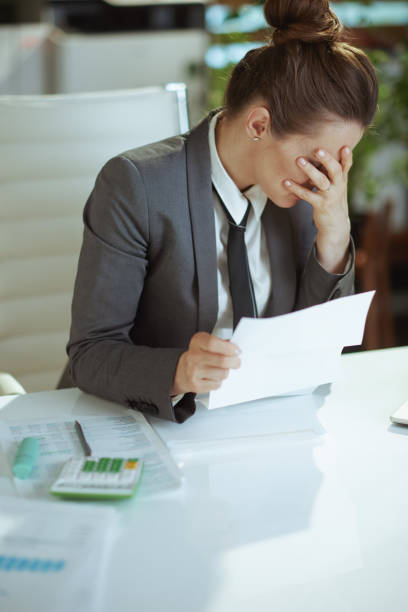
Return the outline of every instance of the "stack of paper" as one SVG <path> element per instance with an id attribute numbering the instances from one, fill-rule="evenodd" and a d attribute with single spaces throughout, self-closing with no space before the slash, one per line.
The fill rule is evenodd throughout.
<path id="1" fill-rule="evenodd" d="M 317 442 L 325 433 L 317 417 L 317 412 L 322 403 L 324 397 L 316 393 L 294 397 L 268 398 L 211 411 L 201 402 L 197 402 L 196 414 L 181 425 L 150 417 L 150 421 L 156 431 L 176 457 L 183 460 L 196 451 L 213 453 L 215 451 L 229 452 L 278 443 L 296 443 L 308 440 Z"/>

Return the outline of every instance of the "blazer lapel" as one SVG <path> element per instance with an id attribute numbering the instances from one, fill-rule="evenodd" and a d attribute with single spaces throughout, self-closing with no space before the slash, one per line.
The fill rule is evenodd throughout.
<path id="1" fill-rule="evenodd" d="M 209 122 L 214 113 L 219 111 L 217 109 L 212 112 L 186 136 L 187 182 L 188 197 L 191 220 L 196 272 L 197 276 L 198 308 L 198 315 L 197 330 L 211 332 L 215 325 L 218 313 L 217 262 L 215 233 L 214 208 L 211 177 L 211 167 L 208 137 Z"/>
<path id="2" fill-rule="evenodd" d="M 214 114 L 221 109 L 216 109 L 186 135 L 187 185 L 197 279 L 198 318 L 197 330 L 211 332 L 216 323 L 218 312 L 217 266 L 215 234 L 214 207 L 211 177 L 211 166 L 208 139 L 209 122 Z M 293 251 L 293 234 L 288 211 L 280 208 L 268 199 L 262 217 L 262 221 L 266 236 L 271 267 L 272 281 L 272 294 L 266 308 L 264 316 L 275 316 L 292 311 L 295 305 L 297 280 Z"/>
<path id="3" fill-rule="evenodd" d="M 296 298 L 296 271 L 293 253 L 293 235 L 289 216 L 286 210 L 278 207 L 272 201 L 268 200 L 262 216 L 262 221 L 266 238 L 270 260 L 272 281 L 272 292 L 271 297 L 266 307 L 264 317 L 273 316 L 287 313 L 293 310 Z"/>

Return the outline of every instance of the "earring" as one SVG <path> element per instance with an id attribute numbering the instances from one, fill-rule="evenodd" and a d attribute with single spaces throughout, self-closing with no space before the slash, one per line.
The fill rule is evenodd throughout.
<path id="1" fill-rule="evenodd" d="M 254 142 L 258 142 L 260 139 L 260 138 L 255 136 L 253 139 Z"/>

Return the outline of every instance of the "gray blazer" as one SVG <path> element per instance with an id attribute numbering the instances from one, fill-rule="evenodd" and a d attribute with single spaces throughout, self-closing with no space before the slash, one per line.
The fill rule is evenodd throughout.
<path id="1" fill-rule="evenodd" d="M 170 392 L 178 360 L 196 331 L 211 332 L 217 320 L 217 270 L 214 213 L 208 134 L 209 121 L 214 111 L 188 133 L 128 151 L 109 160 L 99 174 L 84 211 L 84 233 L 73 297 L 71 334 L 67 347 L 71 380 L 82 390 L 155 416 L 182 422 L 195 412 L 194 393 L 187 393 L 173 409 Z M 275 316 L 352 293 L 354 266 L 344 275 L 329 274 L 317 263 L 314 246 L 315 230 L 310 204 L 300 201 L 291 209 L 279 208 L 269 200 L 262 216 L 270 257 L 273 290 L 265 316 Z"/>

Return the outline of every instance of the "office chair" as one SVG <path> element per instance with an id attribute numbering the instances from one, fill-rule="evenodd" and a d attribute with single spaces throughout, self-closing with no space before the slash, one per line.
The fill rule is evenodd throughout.
<path id="1" fill-rule="evenodd" d="M 0 97 L 0 272 L 0 371 L 14 376 L 28 392 L 55 388 L 67 360 L 65 349 L 69 334 L 71 298 L 82 235 L 82 210 L 100 169 L 109 158 L 123 151 L 187 131 L 188 125 L 185 84 L 169 84 L 165 86 L 130 90 L 60 95 L 28 96 L 9 95 Z M 5 393 L 8 388 L 17 389 L 6 376 Z"/>

